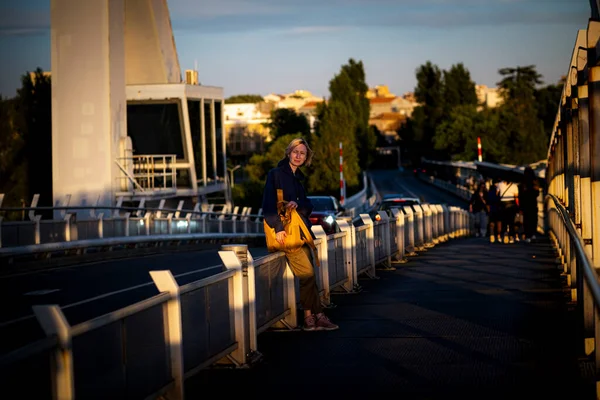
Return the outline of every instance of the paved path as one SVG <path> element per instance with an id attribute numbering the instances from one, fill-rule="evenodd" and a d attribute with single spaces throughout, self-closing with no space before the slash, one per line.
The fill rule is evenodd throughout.
<path id="1" fill-rule="evenodd" d="M 591 398 L 590 386 L 582 384 L 575 352 L 571 345 L 574 333 L 572 321 L 573 317 L 549 241 L 544 237 L 538 243 L 492 244 L 483 239 L 470 238 L 439 245 L 413 258 L 393 271 L 379 271 L 379 280 L 362 280 L 363 292 L 356 294 L 338 294 L 332 298 L 338 307 L 328 312 L 334 322 L 340 325 L 340 330 L 331 332 L 265 332 L 259 336 L 259 349 L 265 361 L 247 370 L 207 369 L 186 382 L 186 399 L 201 399 L 216 388 L 220 393 L 235 392 L 282 398 L 322 398 L 324 394 L 350 398 L 370 399 L 383 394 L 401 399 L 476 398 L 490 399 L 531 398 L 565 398 L 582 400 Z"/>

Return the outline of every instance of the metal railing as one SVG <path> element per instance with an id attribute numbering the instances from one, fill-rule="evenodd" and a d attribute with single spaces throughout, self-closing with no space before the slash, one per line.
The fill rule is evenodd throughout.
<path id="1" fill-rule="evenodd" d="M 548 186 L 548 195 L 546 199 L 546 223 L 558 253 L 558 259 L 576 309 L 579 346 L 581 361 L 593 364 L 592 375 L 597 389 L 600 381 L 600 336 L 598 270 L 600 266 L 600 65 L 600 22 L 595 18 L 591 18 L 586 29 L 577 32 L 553 128 L 549 146 L 546 179 Z M 593 16 L 597 16 L 597 1 L 591 2 Z"/>
<path id="2" fill-rule="evenodd" d="M 120 195 L 114 207 L 102 206 L 69 206 L 70 196 L 66 196 L 61 206 L 43 207 L 38 206 L 39 194 L 34 195 L 30 207 L 1 207 L 4 194 L 0 194 L 0 256 L 13 254 L 40 253 L 71 249 L 80 249 L 92 247 L 109 249 L 117 244 L 130 244 L 136 242 L 130 237 L 138 237 L 140 243 L 201 239 L 209 234 L 234 234 L 243 233 L 249 235 L 263 234 L 263 223 L 262 208 L 255 214 L 251 213 L 251 207 L 232 207 L 225 205 L 218 211 L 214 210 L 214 204 L 196 204 L 192 210 L 183 209 L 184 201 L 179 201 L 176 209 L 164 208 L 165 200 L 162 199 L 157 207 L 147 207 L 143 197 L 136 208 L 123 206 L 124 198 Z M 365 175 L 364 180 L 365 187 L 347 200 L 346 214 L 351 217 L 370 210 L 374 204 L 375 194 L 367 197 L 368 187 L 372 182 Z M 22 214 L 22 220 L 17 221 L 4 220 L 1 214 Z M 42 219 L 41 213 L 45 211 L 60 217 L 51 219 Z M 90 213 L 87 217 L 83 217 L 84 212 Z M 165 238 L 166 234 L 172 238 Z"/>
<path id="3" fill-rule="evenodd" d="M 294 329 L 298 327 L 297 296 L 298 284 L 285 260 L 284 253 L 276 253 L 254 260 L 246 245 L 222 245 L 220 253 L 224 271 L 180 287 L 169 270 L 149 272 L 160 294 L 145 300 L 71 327 L 57 305 L 34 306 L 34 313 L 47 336 L 4 355 L 0 360 L 0 371 L 7 380 L 35 382 L 20 389 L 22 398 L 49 398 L 60 399 L 85 398 L 91 394 L 107 398 L 154 398 L 164 394 L 171 399 L 183 399 L 183 385 L 186 378 L 217 362 L 239 367 L 249 366 L 260 356 L 257 343 L 257 335 L 269 329 Z M 472 215 L 459 208 L 434 205 L 425 207 L 415 205 L 417 218 L 411 218 L 413 208 L 393 209 L 391 219 L 385 214 L 381 220 L 374 223 L 367 214 L 360 214 L 363 225 L 355 227 L 343 219 L 337 219 L 341 233 L 326 235 L 321 226 L 313 226 L 320 265 L 316 272 L 322 303 L 328 305 L 333 291 L 357 292 L 359 274 L 376 278 L 376 266 L 383 264 L 390 266 L 395 262 L 406 262 L 406 256 L 416 253 L 407 251 L 468 235 Z"/>
<path id="4" fill-rule="evenodd" d="M 177 188 L 177 180 L 176 155 L 140 155 L 128 157 L 118 158 L 116 163 L 123 174 L 117 178 L 119 187 L 125 192 L 137 192 L 170 191 L 175 192 Z"/>

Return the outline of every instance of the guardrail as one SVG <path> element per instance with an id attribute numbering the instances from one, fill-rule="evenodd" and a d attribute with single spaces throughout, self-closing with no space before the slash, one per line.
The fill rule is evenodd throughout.
<path id="1" fill-rule="evenodd" d="M 5 221 L 0 214 L 0 256 L 12 253 L 12 249 L 23 247 L 16 252 L 22 254 L 26 252 L 44 252 L 48 249 L 82 248 L 88 245 L 108 247 L 116 241 L 107 239 L 137 237 L 142 242 L 148 242 L 155 238 L 158 243 L 165 240 L 160 236 L 169 235 L 192 235 L 212 233 L 223 234 L 231 233 L 258 234 L 263 232 L 262 209 L 256 214 L 251 214 L 251 207 L 224 207 L 219 211 L 214 211 L 214 204 L 204 205 L 198 204 L 191 210 L 182 209 L 184 202 L 180 201 L 176 209 L 164 208 L 165 200 L 161 200 L 159 207 L 147 207 L 143 198 L 137 207 L 125 207 L 121 196 L 114 207 L 102 206 L 69 206 L 70 196 L 66 197 L 61 206 L 43 207 L 38 206 L 39 194 L 35 194 L 30 207 L 0 207 L 1 213 L 18 213 L 22 215 L 22 221 Z M 368 196 L 370 181 L 365 174 L 363 178 L 364 186 L 361 191 L 347 199 L 346 213 L 350 218 L 370 210 L 374 203 L 375 194 Z M 48 211 L 60 215 L 60 219 L 43 219 L 38 213 Z M 89 218 L 83 219 L 78 211 L 89 211 Z M 57 243 L 77 242 L 72 245 L 57 245 Z M 4 195 L 0 194 L 0 206 Z M 123 242 L 132 242 L 124 239 Z"/>
<path id="2" fill-rule="evenodd" d="M 58 206 L 54 207 L 36 207 L 37 199 L 32 207 L 14 208 L 0 208 L 0 212 L 20 212 L 27 213 L 29 220 L 23 221 L 0 221 L 0 248 L 7 248 L 84 240 L 124 237 L 204 233 L 262 233 L 262 215 L 250 214 L 251 208 L 245 207 L 239 212 L 239 207 L 235 207 L 231 213 L 225 206 L 220 212 L 213 212 L 212 208 L 208 210 L 201 210 L 199 204 L 192 210 L 182 210 L 182 203 L 176 210 L 162 207 L 163 201 L 157 208 L 145 207 L 142 201 L 138 207 L 125 207 L 120 205 L 109 207 Z M 37 212 L 45 211 L 60 212 L 62 219 L 43 220 Z M 77 219 L 71 212 L 81 210 L 89 211 L 90 219 Z M 110 217 L 105 217 L 104 212 L 110 212 Z M 103 212 L 97 212 L 100 208 Z"/>
<path id="3" fill-rule="evenodd" d="M 57 305 L 35 306 L 34 312 L 47 337 L 6 354 L 0 360 L 0 372 L 7 382 L 28 381 L 28 385 L 19 387 L 19 397 L 66 399 L 94 397 L 113 398 L 156 398 L 165 394 L 171 399 L 182 399 L 184 379 L 215 363 L 228 363 L 233 366 L 247 367 L 260 357 L 256 336 L 268 329 L 294 329 L 298 328 L 297 283 L 282 253 L 276 253 L 254 260 L 244 244 L 222 245 L 219 255 L 223 263 L 223 272 L 179 287 L 169 270 L 151 271 L 151 277 L 160 293 L 148 299 L 71 327 Z M 358 279 L 360 275 L 376 278 L 376 266 L 407 262 L 405 257 L 438 243 L 470 234 L 472 215 L 462 209 L 437 205 L 424 205 L 393 209 L 391 219 L 386 212 L 380 212 L 381 220 L 373 223 L 368 214 L 360 214 L 362 225 L 356 227 L 342 219 L 336 220 L 341 231 L 327 236 L 320 226 L 313 226 L 321 266 L 315 270 L 323 304 L 330 304 L 333 291 L 359 292 Z"/>
<path id="4" fill-rule="evenodd" d="M 593 366 L 593 372 L 600 371 L 600 355 L 598 350 L 600 334 L 600 284 L 598 283 L 599 275 L 591 260 L 591 254 L 584 249 L 584 242 L 566 208 L 557 196 L 551 194 L 546 197 L 546 206 L 549 231 L 549 235 L 557 252 L 559 265 L 566 280 L 566 284 L 570 291 L 571 301 L 576 304 L 577 341 L 577 347 L 583 360 L 588 360 Z M 594 381 L 599 383 L 599 377 L 597 372 L 594 375 Z"/>

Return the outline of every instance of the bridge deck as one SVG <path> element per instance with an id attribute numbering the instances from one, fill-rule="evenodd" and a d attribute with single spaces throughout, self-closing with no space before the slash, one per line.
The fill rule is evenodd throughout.
<path id="1" fill-rule="evenodd" d="M 568 302 L 548 239 L 543 237 L 538 243 L 491 244 L 484 239 L 470 238 L 439 245 L 413 258 L 393 271 L 379 271 L 379 280 L 362 280 L 363 292 L 356 294 L 339 294 L 332 297 L 337 307 L 327 311 L 333 321 L 340 325 L 340 330 L 331 332 L 264 332 L 259 337 L 259 350 L 263 355 L 263 362 L 249 369 L 208 369 L 186 381 L 186 399 L 198 399 L 205 396 L 213 386 L 219 390 L 240 389 L 245 393 L 274 394 L 278 389 L 285 398 L 320 397 L 324 393 L 366 398 L 376 394 L 393 393 L 418 399 L 445 397 L 455 394 L 462 397 L 505 398 L 535 393 L 537 399 L 548 394 L 550 399 L 568 393 L 571 399 L 592 398 L 591 388 L 581 380 L 575 351 L 569 343 L 573 343 L 573 311 Z"/>

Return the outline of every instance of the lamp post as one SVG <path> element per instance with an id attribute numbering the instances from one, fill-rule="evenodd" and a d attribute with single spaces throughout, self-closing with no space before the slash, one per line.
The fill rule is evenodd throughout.
<path id="1" fill-rule="evenodd" d="M 234 171 L 235 171 L 240 168 L 241 168 L 241 165 L 236 165 L 235 167 L 231 168 L 227 168 L 230 173 L 230 181 L 231 187 L 234 187 Z"/>

